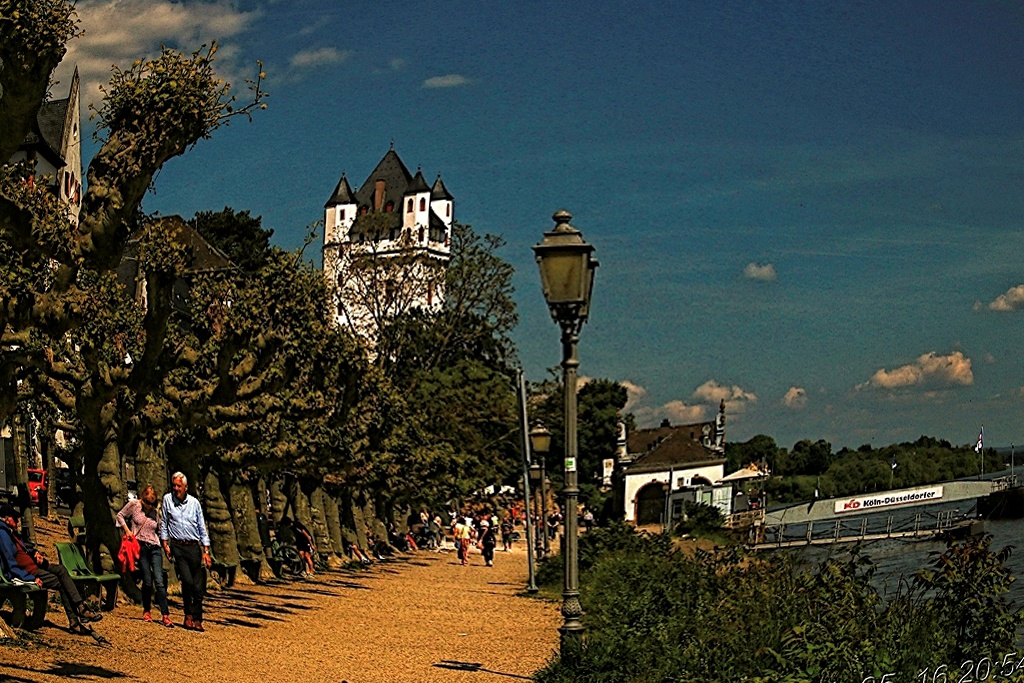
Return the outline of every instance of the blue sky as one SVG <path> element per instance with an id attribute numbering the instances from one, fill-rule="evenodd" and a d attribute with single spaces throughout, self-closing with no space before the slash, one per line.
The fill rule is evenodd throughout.
<path id="1" fill-rule="evenodd" d="M 973 442 L 982 423 L 992 446 L 1024 440 L 1024 357 L 1019 351 L 1024 315 L 1024 218 L 1024 6 L 1016 2 L 655 3 L 297 2 L 166 2 L 162 0 L 78 0 L 84 30 L 58 75 L 79 64 L 90 98 L 112 63 L 124 64 L 165 44 L 188 50 L 217 37 L 224 77 L 239 84 L 263 59 L 272 98 L 251 124 L 237 121 L 165 168 L 144 208 L 166 214 L 233 207 L 261 215 L 281 246 L 297 247 L 343 171 L 360 184 L 393 141 L 405 163 L 432 178 L 441 171 L 461 221 L 507 238 L 504 257 L 515 265 L 521 323 L 515 335 L 529 378 L 540 379 L 559 361 L 558 333 L 544 308 L 530 246 L 539 240 L 556 208 L 568 209 L 601 260 L 591 320 L 581 337 L 582 374 L 628 382 L 632 409 L 643 424 L 707 419 L 722 398 L 727 400 L 730 441 L 766 432 L 787 447 L 800 438 L 826 438 L 836 446 L 883 445 L 928 434 L 959 443 Z"/>

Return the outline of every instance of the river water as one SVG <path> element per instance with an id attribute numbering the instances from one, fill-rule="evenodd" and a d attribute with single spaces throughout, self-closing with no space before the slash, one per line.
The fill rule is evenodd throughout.
<path id="1" fill-rule="evenodd" d="M 862 552 L 873 560 L 876 565 L 875 586 L 889 596 L 899 589 L 901 579 L 909 581 L 916 571 L 929 565 L 934 555 L 947 549 L 945 543 L 937 540 L 885 539 L 862 544 Z M 993 535 L 991 549 L 995 551 L 1007 546 L 1015 546 L 1006 564 L 1017 579 L 1012 585 L 1008 596 L 1016 608 L 1024 606 L 1024 519 L 1005 519 L 1001 520 L 985 520 L 985 532 Z M 852 546 L 848 543 L 843 545 L 807 547 L 785 551 L 795 553 L 802 561 L 818 564 L 830 555 L 847 552 Z"/>

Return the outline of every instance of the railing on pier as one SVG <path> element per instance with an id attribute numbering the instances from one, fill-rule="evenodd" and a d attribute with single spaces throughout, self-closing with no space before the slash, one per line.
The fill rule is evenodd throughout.
<path id="1" fill-rule="evenodd" d="M 821 545 L 900 538 L 919 538 L 939 535 L 971 524 L 975 517 L 975 507 L 965 513 L 957 509 L 939 511 L 935 514 L 918 511 L 911 518 L 899 519 L 895 514 L 867 516 L 856 518 L 843 518 L 828 522 L 814 521 L 774 526 L 767 529 L 752 526 L 750 544 L 756 549 L 784 548 L 811 545 Z"/>

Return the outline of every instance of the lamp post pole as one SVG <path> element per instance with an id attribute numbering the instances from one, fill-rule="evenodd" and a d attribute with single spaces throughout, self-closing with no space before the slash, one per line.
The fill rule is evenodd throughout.
<path id="1" fill-rule="evenodd" d="M 578 334 L 581 320 L 562 322 L 563 372 L 565 444 L 565 485 L 562 491 L 566 508 L 564 517 L 565 539 L 564 583 L 562 613 L 565 622 L 559 630 L 561 634 L 561 649 L 564 655 L 568 639 L 580 639 L 585 629 L 581 620 L 583 612 L 579 597 L 578 544 L 578 526 L 577 503 L 579 495 L 577 464 L 578 451 L 577 440 L 577 371 L 579 363 L 577 355 Z"/>
<path id="2" fill-rule="evenodd" d="M 546 527 L 542 524 L 547 520 L 546 503 L 547 494 L 546 483 L 546 455 L 550 449 L 551 434 L 542 423 L 537 422 L 530 433 L 531 444 L 533 453 L 537 456 L 538 466 L 537 464 L 538 476 L 537 481 L 540 498 L 538 508 L 542 522 L 541 530 L 543 541 L 538 540 L 538 546 L 546 557 L 549 550 L 549 539 Z"/>
<path id="3" fill-rule="evenodd" d="M 541 472 L 540 488 L 541 494 L 541 515 L 546 525 L 547 515 L 547 509 L 546 505 L 547 495 L 547 484 L 545 459 L 542 453 L 539 458 L 540 462 Z M 546 557 L 550 552 L 550 538 L 545 526 L 543 537 L 543 549 Z"/>
<path id="4" fill-rule="evenodd" d="M 559 629 L 562 655 L 566 656 L 582 638 L 585 630 L 581 620 L 583 612 L 579 596 L 578 545 L 578 500 L 579 494 L 577 464 L 578 455 L 577 436 L 577 372 L 579 364 L 577 348 L 581 328 L 588 317 L 595 269 L 598 265 L 592 256 L 593 246 L 584 241 L 581 233 L 569 223 L 573 216 L 566 211 L 558 211 L 552 217 L 556 224 L 554 229 L 545 233 L 543 241 L 533 247 L 539 267 L 544 295 L 553 319 L 561 328 L 565 437 L 563 494 L 565 507 L 564 570 L 563 602 L 561 611 L 564 621 Z"/>
<path id="5" fill-rule="evenodd" d="M 524 491 L 524 511 L 526 518 L 526 532 L 528 568 L 528 579 L 527 592 L 532 594 L 538 592 L 536 582 L 533 532 L 531 531 L 532 521 L 530 499 L 531 495 L 530 484 L 530 463 L 532 459 L 530 453 L 530 441 L 527 430 L 527 412 L 525 383 L 523 372 L 520 368 L 517 372 L 517 394 L 519 401 Z"/>

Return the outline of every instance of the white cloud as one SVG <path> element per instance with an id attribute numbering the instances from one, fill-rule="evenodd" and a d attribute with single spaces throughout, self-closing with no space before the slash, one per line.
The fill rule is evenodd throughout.
<path id="1" fill-rule="evenodd" d="M 627 390 L 627 402 L 623 410 L 625 412 L 631 412 L 645 397 L 647 392 L 645 388 L 629 380 L 622 380 L 617 382 Z"/>
<path id="2" fill-rule="evenodd" d="M 404 68 L 406 63 L 404 59 L 398 58 L 394 58 L 390 60 L 390 65 L 391 69 L 396 71 Z"/>
<path id="3" fill-rule="evenodd" d="M 869 387 L 884 389 L 894 389 L 922 385 L 933 387 L 942 387 L 973 384 L 974 378 L 971 367 L 972 361 L 959 351 L 946 355 L 938 355 L 933 351 L 922 355 L 913 363 L 889 370 L 879 369 L 867 382 L 857 385 L 858 389 Z"/>
<path id="4" fill-rule="evenodd" d="M 329 47 L 324 48 L 304 50 L 294 55 L 290 61 L 290 65 L 294 68 L 306 68 L 339 63 L 348 59 L 352 55 L 351 51 L 342 51 Z"/>
<path id="5" fill-rule="evenodd" d="M 782 398 L 782 403 L 787 407 L 793 409 L 802 409 L 806 407 L 808 402 L 807 393 L 805 389 L 801 387 L 791 386 Z"/>
<path id="6" fill-rule="evenodd" d="M 1024 309 L 1024 284 L 1010 288 L 987 305 L 987 308 L 992 311 L 1005 312 L 1010 312 Z M 974 306 L 976 310 L 980 309 L 980 302 Z"/>
<path id="7" fill-rule="evenodd" d="M 235 68 L 233 57 L 236 51 L 230 43 L 231 39 L 245 31 L 261 12 L 257 10 L 247 12 L 238 10 L 231 0 L 196 3 L 183 3 L 170 0 L 78 0 L 76 10 L 84 34 L 68 43 L 68 51 L 55 76 L 62 83 L 54 89 L 54 97 L 64 97 L 74 68 L 78 67 L 82 81 L 83 104 L 97 103 L 100 98 L 99 85 L 109 82 L 112 64 L 126 69 L 135 59 L 157 56 L 161 44 L 188 52 L 217 40 L 219 48 L 217 69 L 222 78 L 232 74 Z M 238 88 L 244 84 L 244 78 L 228 78 Z"/>
<path id="8" fill-rule="evenodd" d="M 449 75 L 437 76 L 426 79 L 421 86 L 426 89 L 447 88 L 457 87 L 470 84 L 471 80 L 460 74 L 447 74 Z"/>
<path id="9" fill-rule="evenodd" d="M 749 279 L 767 282 L 773 282 L 777 280 L 777 273 L 774 265 L 770 263 L 762 264 L 752 262 L 747 264 L 743 271 L 745 277 Z"/>
<path id="10" fill-rule="evenodd" d="M 674 400 L 662 405 L 661 410 L 673 424 L 684 424 L 703 421 L 707 410 L 707 406 L 699 405 L 688 405 L 680 400 Z"/>
<path id="11" fill-rule="evenodd" d="M 732 413 L 742 412 L 748 404 L 756 402 L 757 398 L 756 394 L 747 391 L 736 385 L 730 386 L 721 385 L 714 380 L 708 380 L 694 391 L 692 397 L 700 402 L 717 406 L 721 401 L 725 401 L 727 412 Z"/>
<path id="12" fill-rule="evenodd" d="M 619 384 L 626 388 L 628 397 L 624 412 L 631 412 L 634 416 L 637 424 L 642 427 L 655 426 L 666 419 L 674 425 L 694 423 L 705 421 L 718 412 L 720 401 L 726 400 L 726 410 L 736 415 L 741 414 L 747 405 L 757 401 L 756 395 L 737 386 L 723 386 L 711 379 L 696 389 L 689 400 L 674 399 L 657 406 L 647 405 L 648 392 L 643 386 L 628 380 L 619 380 Z"/>

